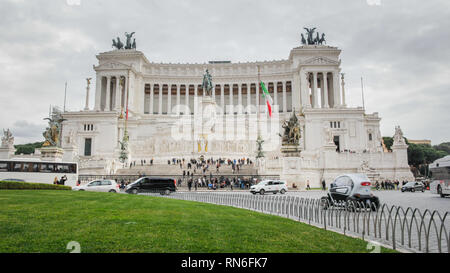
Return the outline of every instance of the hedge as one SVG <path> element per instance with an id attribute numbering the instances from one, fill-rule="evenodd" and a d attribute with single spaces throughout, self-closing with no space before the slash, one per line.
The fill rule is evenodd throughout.
<path id="1" fill-rule="evenodd" d="M 71 187 L 67 186 L 50 184 L 36 183 L 21 182 L 5 181 L 0 181 L 0 190 L 71 190 Z"/>

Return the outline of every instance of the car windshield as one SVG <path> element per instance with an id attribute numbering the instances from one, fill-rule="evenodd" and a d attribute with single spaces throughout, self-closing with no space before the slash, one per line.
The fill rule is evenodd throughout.
<path id="1" fill-rule="evenodd" d="M 410 186 L 414 186 L 415 184 L 415 182 L 409 182 L 405 185 Z"/>

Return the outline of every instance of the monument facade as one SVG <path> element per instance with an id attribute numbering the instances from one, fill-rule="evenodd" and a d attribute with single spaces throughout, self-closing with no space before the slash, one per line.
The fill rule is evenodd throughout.
<path id="1" fill-rule="evenodd" d="M 379 113 L 366 113 L 362 107 L 348 107 L 346 103 L 344 75 L 341 70 L 340 49 L 325 44 L 325 35 L 314 34 L 315 29 L 307 29 L 307 34 L 302 36 L 302 45 L 290 50 L 288 58 L 283 60 L 236 63 L 226 62 L 193 63 L 177 64 L 152 62 L 141 52 L 136 49 L 136 41 L 131 42 L 131 36 L 135 33 L 127 34 L 126 46 L 119 39 L 113 40 L 114 50 L 97 54 L 98 64 L 93 67 L 96 73 L 94 96 L 96 101 L 93 108 L 89 109 L 89 84 L 87 90 L 86 105 L 83 110 L 63 113 L 61 147 L 65 150 L 64 159 L 70 161 L 75 160 L 79 162 L 80 173 L 91 174 L 113 174 L 122 167 L 120 160 L 124 137 L 127 133 L 127 154 L 125 162 L 153 159 L 164 164 L 170 158 L 196 158 L 200 156 L 232 159 L 257 157 L 258 137 L 263 140 L 264 157 L 257 160 L 262 160 L 260 173 L 281 175 L 289 184 L 304 185 L 308 179 L 312 186 L 317 185 L 324 179 L 329 181 L 339 174 L 349 172 L 366 172 L 372 179 L 413 179 L 407 161 L 406 146 L 400 138 L 396 139 L 391 153 L 383 150 Z M 268 117 L 266 103 L 262 96 L 261 81 L 265 84 L 273 100 L 273 117 Z M 213 107 L 206 119 L 203 111 L 207 106 Z M 290 157 L 283 153 L 283 147 L 291 152 Z M 296 125 L 288 127 L 293 115 Z M 286 130 L 290 130 L 287 136 L 283 136 Z"/>

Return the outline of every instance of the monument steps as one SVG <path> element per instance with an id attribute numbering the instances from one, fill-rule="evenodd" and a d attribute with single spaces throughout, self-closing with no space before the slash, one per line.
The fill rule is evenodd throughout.
<path id="1" fill-rule="evenodd" d="M 135 175 L 139 173 L 149 175 L 180 175 L 185 171 L 193 172 L 195 168 L 187 169 L 186 163 L 182 169 L 179 165 L 158 164 L 148 165 L 140 165 L 139 166 L 137 162 L 136 166 L 122 168 L 117 170 L 116 175 Z M 235 174 L 244 175 L 252 175 L 256 174 L 256 168 L 252 165 L 242 165 L 240 168 L 239 173 L 235 172 L 234 174 L 231 165 L 221 165 L 218 173 L 217 174 L 215 165 L 210 165 L 208 170 L 206 171 L 205 175 L 209 175 L 211 173 L 214 175 L 231 175 Z M 194 174 L 197 175 L 202 173 L 202 169 L 197 169 Z"/>

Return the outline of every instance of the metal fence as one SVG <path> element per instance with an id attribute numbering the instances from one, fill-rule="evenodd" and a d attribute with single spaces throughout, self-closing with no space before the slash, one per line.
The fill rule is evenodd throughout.
<path id="1" fill-rule="evenodd" d="M 410 207 L 390 206 L 383 204 L 378 207 L 357 203 L 324 204 L 320 199 L 306 198 L 297 196 L 283 195 L 264 196 L 238 193 L 187 193 L 177 192 L 163 197 L 236 207 L 281 216 L 326 229 L 335 231 L 345 234 L 361 237 L 362 239 L 376 241 L 390 246 L 394 249 L 402 249 L 414 252 L 429 252 L 450 253 L 450 222 L 449 211 L 442 215 L 437 211 L 426 210 L 422 211 Z"/>

